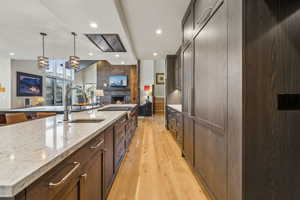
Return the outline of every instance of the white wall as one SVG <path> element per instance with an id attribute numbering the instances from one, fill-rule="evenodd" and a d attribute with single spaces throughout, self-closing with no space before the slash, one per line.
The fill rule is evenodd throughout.
<path id="1" fill-rule="evenodd" d="M 165 73 L 165 60 L 141 60 L 140 69 L 140 77 L 141 99 L 141 103 L 144 103 L 146 98 L 144 93 L 143 89 L 145 85 L 155 85 L 155 92 L 153 95 L 156 97 L 164 97 L 165 95 L 165 85 L 156 85 L 156 73 Z"/>
<path id="2" fill-rule="evenodd" d="M 78 72 L 75 72 L 75 77 L 74 84 L 78 84 L 81 85 L 91 83 L 97 84 L 97 63 L 94 64 Z"/>
<path id="3" fill-rule="evenodd" d="M 90 83 L 98 84 L 97 83 L 97 63 L 94 64 L 83 70 L 84 72 L 83 76 L 83 80 L 85 84 Z"/>
<path id="4" fill-rule="evenodd" d="M 155 92 L 154 96 L 157 97 L 161 97 L 162 99 L 165 95 L 165 84 L 163 85 L 156 85 L 156 73 L 164 73 L 165 75 L 165 60 L 156 60 L 154 63 L 154 76 L 155 88 Z"/>
<path id="5" fill-rule="evenodd" d="M 140 86 L 141 90 L 140 93 L 141 103 L 144 103 L 146 99 L 145 95 L 143 90 L 145 85 L 150 85 L 150 86 L 154 84 L 154 60 L 141 60 L 140 67 Z"/>
<path id="6" fill-rule="evenodd" d="M 0 92 L 0 109 L 10 109 L 11 107 L 11 80 L 10 82 L 11 74 L 11 61 L 9 57 L 5 58 L 0 58 L 0 81 L 1 87 L 3 87 L 5 88 L 5 92 Z"/>
<path id="7" fill-rule="evenodd" d="M 19 108 L 24 107 L 24 99 L 26 98 L 30 98 L 32 102 L 32 104 L 35 104 L 37 99 L 36 97 L 17 97 L 17 72 L 21 72 L 38 75 L 43 76 L 43 94 L 45 98 L 45 96 L 46 88 L 45 90 L 46 84 L 46 75 L 44 71 L 38 68 L 37 63 L 37 61 L 33 60 L 11 60 L 11 107 L 14 108 Z"/>

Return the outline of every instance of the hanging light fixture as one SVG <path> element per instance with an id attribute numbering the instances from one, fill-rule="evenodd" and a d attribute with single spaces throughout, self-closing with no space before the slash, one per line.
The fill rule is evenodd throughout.
<path id="1" fill-rule="evenodd" d="M 47 36 L 47 34 L 45 33 L 40 33 L 40 34 L 42 37 L 42 46 L 43 56 L 38 56 L 37 61 L 38 59 L 38 67 L 42 69 L 48 69 L 49 65 L 49 61 L 48 57 L 45 57 L 45 49 L 44 44 L 45 36 Z"/>
<path id="2" fill-rule="evenodd" d="M 77 34 L 74 32 L 70 33 L 73 35 L 74 39 L 74 56 L 70 56 L 70 58 L 69 62 L 71 67 L 76 70 L 77 69 L 79 69 L 80 65 L 80 58 L 76 56 L 76 38 Z"/>

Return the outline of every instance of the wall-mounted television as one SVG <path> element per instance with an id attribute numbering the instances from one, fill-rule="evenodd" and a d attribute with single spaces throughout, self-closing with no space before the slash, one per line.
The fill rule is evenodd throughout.
<path id="1" fill-rule="evenodd" d="M 127 77 L 127 76 L 120 75 L 118 76 L 109 76 L 109 86 L 112 87 L 127 87 L 128 82 Z"/>
<path id="2" fill-rule="evenodd" d="M 17 96 L 43 96 L 43 77 L 38 75 L 24 73 L 22 72 L 17 72 Z"/>

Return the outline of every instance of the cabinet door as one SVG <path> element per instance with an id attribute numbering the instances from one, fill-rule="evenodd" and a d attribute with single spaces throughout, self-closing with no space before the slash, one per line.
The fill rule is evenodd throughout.
<path id="1" fill-rule="evenodd" d="M 104 161 L 104 194 L 105 198 L 107 196 L 113 180 L 114 172 L 114 151 L 113 147 L 114 143 L 114 131 L 112 126 L 111 128 L 107 129 L 104 134 L 105 134 L 105 142 Z"/>
<path id="2" fill-rule="evenodd" d="M 53 200 L 87 200 L 85 194 L 85 177 L 81 176 L 82 177 L 78 178 L 76 182 L 74 182 L 70 183 L 66 189 L 64 190 L 62 194 L 57 195 Z"/>
<path id="3" fill-rule="evenodd" d="M 116 173 L 118 169 L 125 154 L 125 146 L 126 128 L 126 118 L 127 117 L 123 118 L 117 122 L 115 127 L 114 128 L 114 155 L 115 153 L 114 159 L 115 157 L 114 164 L 114 172 Z"/>
<path id="4" fill-rule="evenodd" d="M 86 171 L 85 169 L 86 174 L 81 175 L 86 178 L 85 183 L 85 197 L 87 197 L 83 200 L 103 200 L 102 196 L 103 186 L 102 182 L 103 178 L 102 179 L 103 171 L 103 151 L 101 150 L 95 154 L 93 158 L 89 162 L 86 167 Z"/>
<path id="5" fill-rule="evenodd" d="M 185 44 L 192 40 L 194 27 L 193 18 L 193 9 L 190 9 L 190 10 L 187 16 L 183 25 L 183 40 L 184 44 Z"/>
<path id="6" fill-rule="evenodd" d="M 192 103 L 191 98 L 192 94 L 191 94 L 193 86 L 193 46 L 191 43 L 183 52 L 183 96 L 183 112 L 191 114 L 192 112 Z"/>
<path id="7" fill-rule="evenodd" d="M 195 19 L 195 27 L 196 29 L 200 27 L 207 18 L 208 18 L 209 14 L 211 14 L 212 10 L 213 2 L 216 0 L 196 0 L 194 7 Z"/>
<path id="8" fill-rule="evenodd" d="M 183 69 L 184 73 L 183 98 L 183 116 L 184 114 L 183 126 L 184 130 L 183 131 L 183 152 L 187 160 L 193 165 L 194 161 L 194 134 L 193 121 L 190 117 L 193 111 L 192 108 L 192 100 L 193 78 L 193 45 L 191 44 L 184 50 L 183 55 Z"/>
<path id="9" fill-rule="evenodd" d="M 195 102 L 194 106 L 195 132 L 195 167 L 197 171 L 204 179 L 208 187 L 217 199 L 226 199 L 227 169 L 226 127 L 227 121 L 227 61 L 227 27 L 226 8 L 224 3 L 196 37 L 194 41 L 195 49 L 195 78 Z"/>
<path id="10" fill-rule="evenodd" d="M 176 89 L 181 90 L 181 55 L 179 51 L 177 55 L 176 54 L 175 69 L 175 85 Z"/>
<path id="11" fill-rule="evenodd" d="M 194 124 L 193 120 L 188 117 L 184 116 L 183 119 L 184 127 L 183 152 L 186 159 L 193 167 L 194 164 Z"/>

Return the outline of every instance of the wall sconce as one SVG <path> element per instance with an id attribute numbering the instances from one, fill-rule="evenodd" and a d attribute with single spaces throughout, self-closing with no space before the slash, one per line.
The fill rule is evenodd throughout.
<path id="1" fill-rule="evenodd" d="M 2 85 L 1 83 L 0 86 L 0 92 L 4 93 L 5 91 L 5 89 Z"/>

